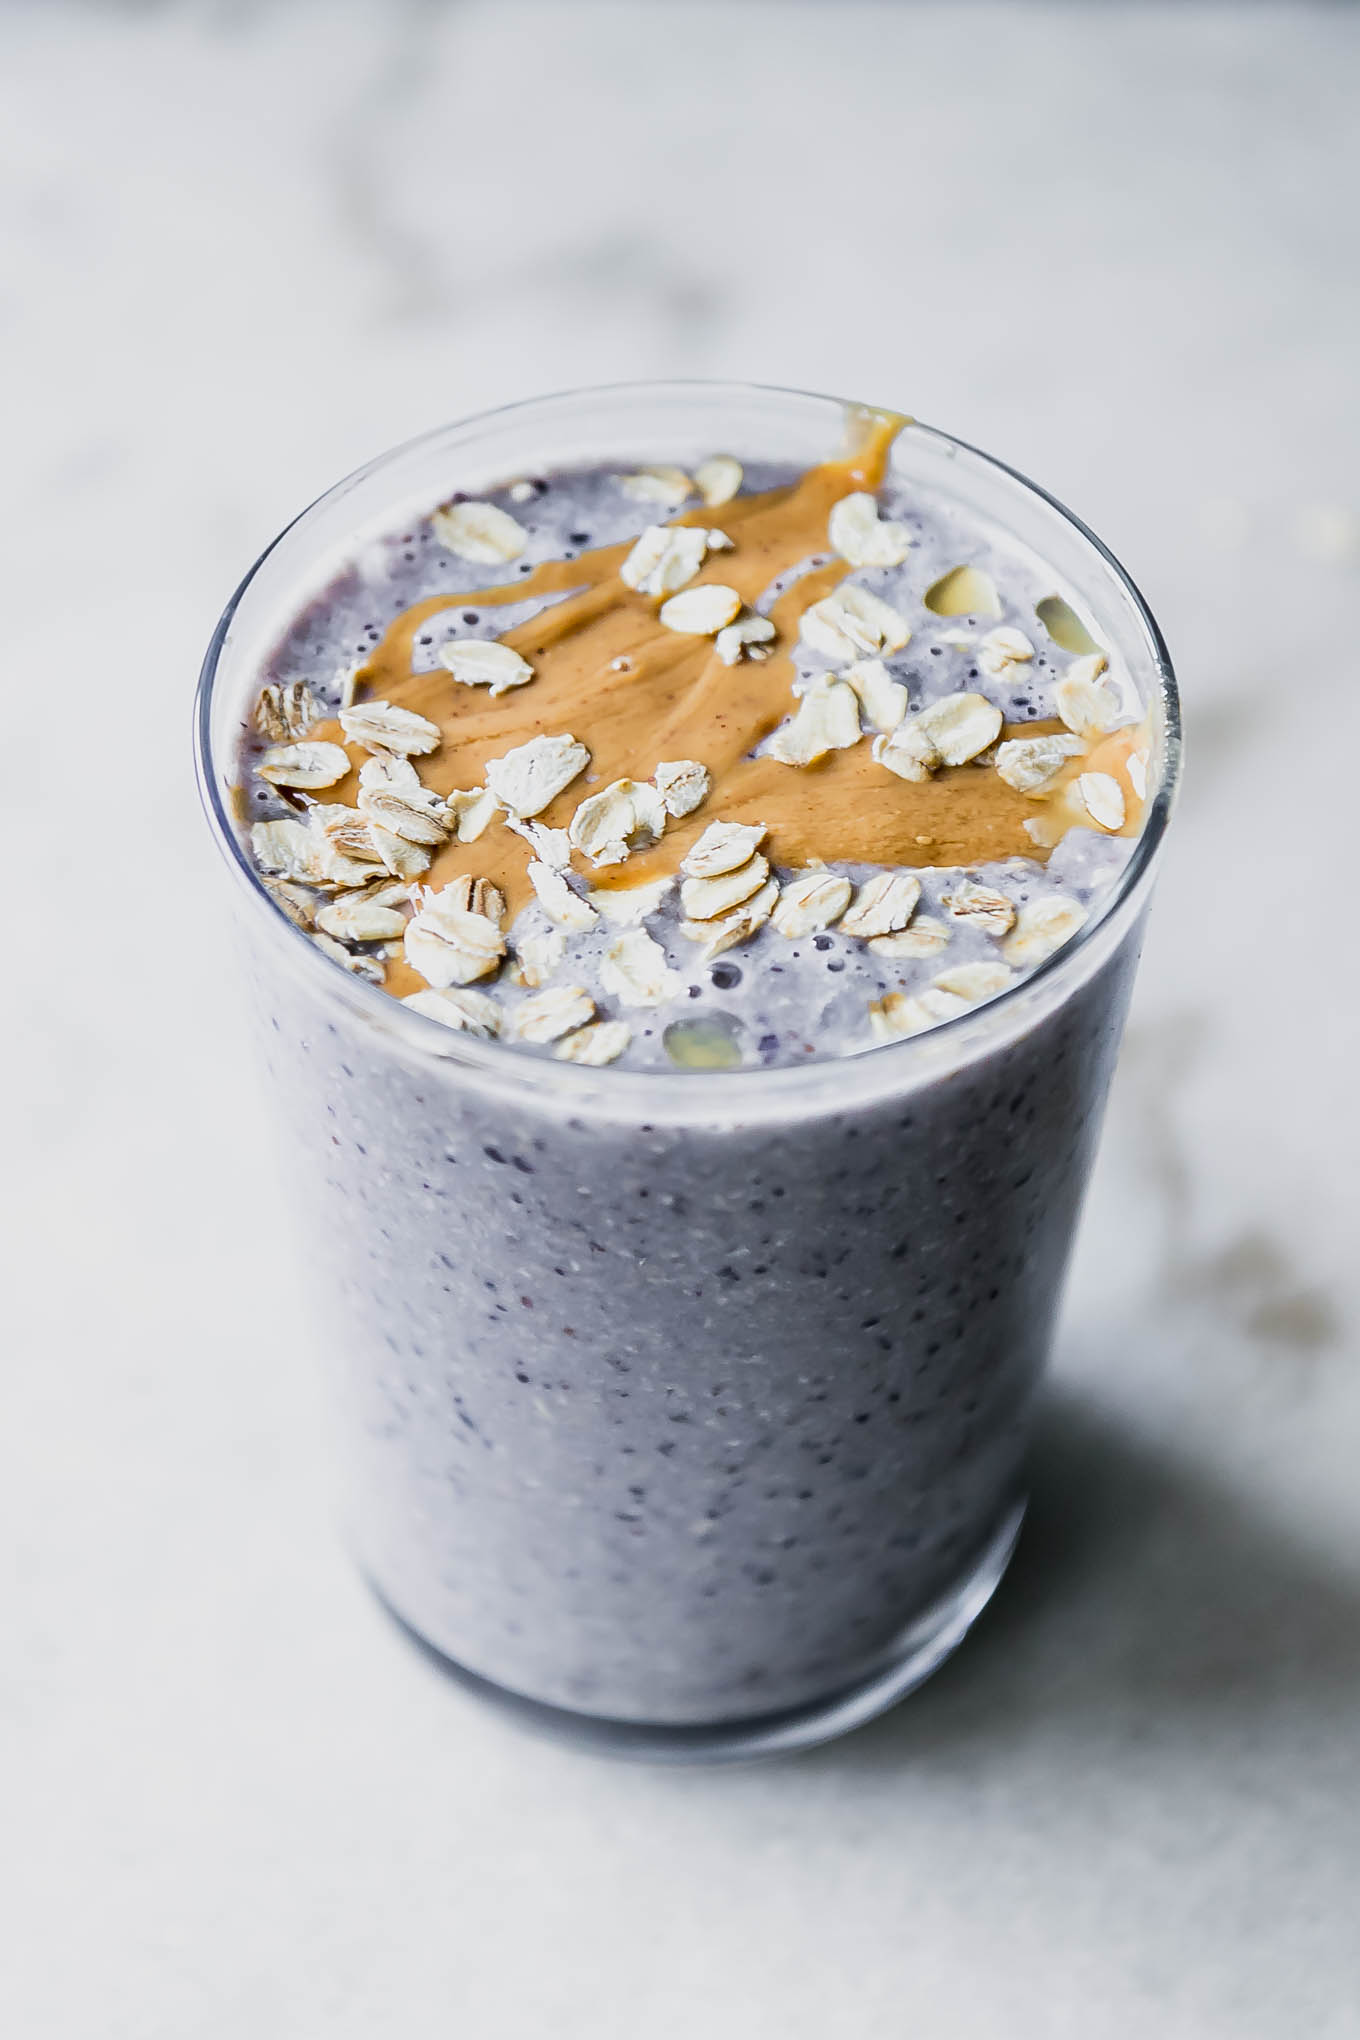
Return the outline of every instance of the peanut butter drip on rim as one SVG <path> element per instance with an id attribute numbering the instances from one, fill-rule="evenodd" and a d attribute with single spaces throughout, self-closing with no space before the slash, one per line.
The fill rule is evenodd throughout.
<path id="1" fill-rule="evenodd" d="M 804 767 L 750 754 L 794 710 L 795 648 L 801 616 L 852 571 L 844 559 L 828 557 L 827 528 L 831 506 L 851 491 L 878 487 L 890 446 L 905 420 L 877 412 L 858 416 L 851 450 L 806 471 L 794 484 L 672 517 L 673 525 L 719 526 L 734 543 L 710 556 L 687 587 L 730 587 L 754 610 L 778 577 L 805 568 L 767 609 L 776 631 L 765 660 L 724 664 L 710 636 L 688 636 L 659 623 L 657 598 L 635 592 L 618 575 L 632 541 L 545 563 L 500 587 L 441 593 L 408 607 L 391 625 L 357 676 L 357 700 L 378 698 L 428 718 L 443 734 L 438 751 L 419 760 L 421 780 L 440 794 L 482 787 L 486 764 L 538 735 L 568 731 L 590 750 L 590 768 L 536 817 L 543 824 L 564 829 L 583 800 L 618 779 L 648 780 L 661 760 L 697 759 L 710 773 L 710 793 L 696 812 L 669 825 L 659 843 L 606 871 L 573 859 L 597 887 L 632 887 L 673 871 L 711 820 L 764 823 L 772 866 L 851 862 L 891 867 L 963 867 L 1017 857 L 1043 860 L 1047 852 L 1023 826 L 1037 806 L 984 763 L 944 769 L 918 784 L 903 781 L 874 760 L 868 739 Z M 480 610 L 554 594 L 561 598 L 499 640 L 532 664 L 534 680 L 497 696 L 456 682 L 445 668 L 413 672 L 412 651 L 423 624 L 444 612 L 473 604 Z M 491 880 L 504 892 L 512 916 L 533 897 L 526 869 L 533 853 L 520 835 L 496 822 L 474 842 L 450 842 L 436 852 L 425 882 L 436 890 L 462 874 Z M 353 769 L 325 798 L 353 805 L 366 752 L 329 721 L 308 731 L 312 739 L 344 744 Z M 398 958 L 387 965 L 385 988 L 399 996 L 422 988 L 423 980 Z M 1063 728 L 1055 721 L 1033 721 L 1002 733 L 1032 737 Z"/>

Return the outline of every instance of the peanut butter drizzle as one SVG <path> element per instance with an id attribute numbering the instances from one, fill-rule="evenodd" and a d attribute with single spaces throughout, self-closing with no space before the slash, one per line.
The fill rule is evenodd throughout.
<path id="1" fill-rule="evenodd" d="M 1141 752 L 1147 761 L 1154 739 L 1150 719 L 1145 717 L 1138 726 L 1126 726 L 1090 740 L 1086 751 L 1064 765 L 1033 811 L 1034 838 L 1028 854 L 1043 862 L 1071 826 L 1092 826 L 1091 818 L 1078 794 L 1077 781 L 1085 773 L 1104 773 L 1115 779 L 1125 802 L 1124 826 L 1112 833 L 1128 838 L 1139 835 L 1146 804 L 1137 794 L 1128 768 L 1133 753 Z M 1025 726 L 1034 729 L 1050 727 L 1037 724 Z M 1151 765 L 1145 766 L 1150 778 Z"/>
<path id="2" fill-rule="evenodd" d="M 948 769 L 922 784 L 904 782 L 873 761 L 869 739 L 805 768 L 749 755 L 794 709 L 792 650 L 803 611 L 833 589 L 850 569 L 840 558 L 806 571 L 778 597 L 769 613 L 777 631 L 768 660 L 722 664 L 711 639 L 677 634 L 657 622 L 658 599 L 638 594 L 618 578 L 632 541 L 541 564 L 510 584 L 423 599 L 396 617 L 358 676 L 360 692 L 416 711 L 441 726 L 441 749 L 417 761 L 423 781 L 440 793 L 480 786 L 487 762 L 538 734 L 571 733 L 592 753 L 589 768 L 536 819 L 564 828 L 583 799 L 619 778 L 649 779 L 661 760 L 696 759 L 708 768 L 711 790 L 698 812 L 671 825 L 654 849 L 589 875 L 595 887 L 629 887 L 674 871 L 697 836 L 714 819 L 763 822 L 769 833 L 766 851 L 775 866 L 842 861 L 894 866 L 967 866 L 1014 856 L 1046 858 L 1022 826 L 1037 807 L 983 765 Z M 734 550 L 711 554 L 694 582 L 727 584 L 753 607 L 777 577 L 826 552 L 830 506 L 850 489 L 877 487 L 902 418 L 880 413 L 859 419 L 859 442 L 842 457 L 808 469 L 795 484 L 680 515 L 673 523 L 717 525 L 734 540 Z M 497 698 L 455 682 L 445 668 L 413 673 L 411 652 L 423 624 L 449 609 L 507 605 L 548 593 L 564 598 L 502 637 L 534 667 L 534 680 Z M 533 852 L 515 832 L 494 822 L 475 843 L 450 842 L 435 855 L 426 882 L 436 889 L 463 873 L 492 879 L 505 892 L 512 917 L 533 896 L 526 870 Z M 424 982 L 399 958 L 387 966 L 386 988 L 401 997 Z M 355 770 L 325 798 L 353 805 L 365 751 L 345 745 Z M 1007 728 L 1007 736 L 1060 730 L 1060 722 L 1038 721 Z M 338 723 L 327 723 L 308 735 L 344 744 Z"/>

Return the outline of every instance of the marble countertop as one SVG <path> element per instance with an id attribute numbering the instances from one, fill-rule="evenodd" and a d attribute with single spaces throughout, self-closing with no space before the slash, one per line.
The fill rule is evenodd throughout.
<path id="1" fill-rule="evenodd" d="M 0 750 L 6 881 L 28 938 L 6 994 L 8 1415 L 0 1433 L 6 2026 L 48 2040 L 223 2040 L 262 2035 L 912 2040 L 1339 2040 L 1358 2031 L 1360 1611 L 1352 848 L 1360 735 L 1359 13 L 1340 7 L 645 4 L 13 5 L 0 16 L 5 615 L 12 738 Z M 1191 763 L 1062 1334 L 1033 1522 L 1000 1601 L 955 1663 L 896 1714 L 835 1748 L 768 1768 L 680 1775 L 604 1765 L 526 1740 L 451 1690 L 385 1626 L 335 1543 L 323 1399 L 224 928 L 225 900 L 188 777 L 188 699 L 204 642 L 236 576 L 297 506 L 363 457 L 438 420 L 546 387 L 663 373 L 743 375 L 896 403 L 996 451 L 1076 505 L 1129 564 L 1164 622 L 1186 691 Z"/>

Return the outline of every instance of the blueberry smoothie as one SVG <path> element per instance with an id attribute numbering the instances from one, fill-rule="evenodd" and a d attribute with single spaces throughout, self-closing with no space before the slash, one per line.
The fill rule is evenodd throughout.
<path id="1" fill-rule="evenodd" d="M 1003 469 L 901 418 L 822 400 L 693 384 L 545 400 L 407 448 L 326 497 L 267 554 L 227 615 L 205 671 L 200 756 L 209 802 L 240 878 L 297 1223 L 344 1412 L 347 1512 L 358 1560 L 389 1608 L 460 1675 L 557 1729 L 658 1754 L 733 1754 L 813 1740 L 867 1716 L 926 1675 L 960 1638 L 1002 1571 L 1020 1515 L 1026 1437 L 1117 1044 L 1176 761 L 1174 698 L 1161 644 L 1129 584 L 1066 515 Z"/>

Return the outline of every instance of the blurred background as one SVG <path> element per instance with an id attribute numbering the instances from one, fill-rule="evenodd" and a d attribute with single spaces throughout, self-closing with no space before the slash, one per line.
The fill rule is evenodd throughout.
<path id="1" fill-rule="evenodd" d="M 0 1435 L 7 1957 L 0 1984 L 12 2031 L 60 2040 L 216 2040 L 245 2035 L 917 2040 L 1355 2035 L 1360 1691 L 1354 848 L 1360 721 L 1360 13 L 1345 5 L 865 4 L 865 0 L 293 0 L 116 6 L 0 4 L 0 534 L 11 725 L 0 817 L 11 898 L 25 903 L 6 996 L 9 1413 Z M 446 1687 L 387 1632 L 334 1543 L 320 1380 L 232 971 L 226 896 L 190 787 L 189 698 L 203 646 L 236 579 L 284 522 L 342 472 L 410 433 L 489 404 L 572 384 L 651 375 L 735 376 L 825 389 L 908 409 L 1028 471 L 1087 518 L 1132 570 L 1165 627 L 1186 693 L 1189 770 L 1067 1313 L 1031 1528 L 1000 1601 L 957 1661 L 897 1713 L 841 1746 L 771 1768 L 683 1776 L 606 1766 L 524 1740 Z"/>

